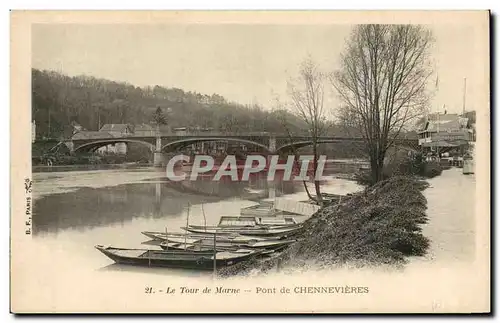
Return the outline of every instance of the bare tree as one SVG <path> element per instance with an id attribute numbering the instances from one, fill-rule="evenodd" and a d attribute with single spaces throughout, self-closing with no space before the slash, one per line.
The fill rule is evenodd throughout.
<path id="1" fill-rule="evenodd" d="M 292 150 L 295 157 L 294 162 L 294 166 L 299 170 L 301 166 L 299 160 L 300 155 L 297 148 L 293 144 L 294 142 L 291 130 L 290 131 L 289 123 L 287 119 L 288 113 L 281 104 L 277 98 L 277 104 L 276 115 L 282 127 L 285 131 L 288 137 L 291 146 L 291 150 Z M 303 185 L 306 193 L 309 199 L 318 202 L 311 194 L 305 180 L 303 180 Z"/>
<path id="2" fill-rule="evenodd" d="M 416 25 L 361 25 L 354 28 L 347 42 L 347 46 L 340 58 L 340 68 L 332 75 L 331 80 L 343 103 L 340 114 L 344 122 L 348 122 L 349 126 L 358 129 L 365 140 L 367 153 L 370 158 L 372 181 L 377 182 L 383 179 L 383 169 L 385 156 L 388 149 L 393 146 L 402 129 L 414 119 L 422 115 L 428 103 L 430 94 L 426 87 L 428 79 L 432 73 L 429 57 L 429 52 L 433 41 L 432 34 L 422 26 Z"/>
<path id="3" fill-rule="evenodd" d="M 303 62 L 300 67 L 299 76 L 294 80 L 289 81 L 288 86 L 288 90 L 291 100 L 290 105 L 293 112 L 304 121 L 308 128 L 308 134 L 312 140 L 313 160 L 313 172 L 316 197 L 318 204 L 323 204 L 319 180 L 316 179 L 318 164 L 318 142 L 320 137 L 326 134 L 327 124 L 324 107 L 324 88 L 325 74 L 321 72 L 317 66 L 309 56 Z"/>

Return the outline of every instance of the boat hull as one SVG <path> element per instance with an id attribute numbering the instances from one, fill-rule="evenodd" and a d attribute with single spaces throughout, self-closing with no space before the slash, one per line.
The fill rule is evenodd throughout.
<path id="1" fill-rule="evenodd" d="M 183 232 L 181 233 L 168 233 L 161 232 L 143 231 L 142 234 L 154 240 L 165 241 L 169 238 L 176 237 L 180 237 L 184 238 L 186 235 L 188 239 L 209 239 L 213 241 L 213 234 L 193 233 L 192 234 Z M 265 241 L 270 238 L 256 237 L 251 237 L 239 235 L 237 232 L 227 232 L 223 234 L 222 233 L 218 234 L 217 239 L 218 242 L 244 243 L 252 242 L 257 241 Z"/>
<path id="2" fill-rule="evenodd" d="M 205 240 L 201 239 L 195 241 L 183 242 L 181 238 L 169 238 L 158 246 L 165 250 L 178 250 L 201 251 L 213 251 L 215 249 L 219 251 L 236 251 L 241 249 L 250 250 L 258 250 L 275 251 L 284 249 L 295 242 L 295 240 L 277 240 L 261 241 L 250 243 L 238 243 L 218 242 L 217 240 L 215 246 L 212 240 L 209 239 Z"/>
<path id="3" fill-rule="evenodd" d="M 267 237 L 271 237 L 275 238 L 280 237 L 289 237 L 294 235 L 298 233 L 302 228 L 301 226 L 295 226 L 291 228 L 267 229 L 268 228 L 259 229 L 235 229 L 231 228 L 229 232 L 227 228 L 207 228 L 201 227 L 201 228 L 189 226 L 182 229 L 192 233 L 206 234 L 215 235 L 213 234 L 222 235 L 227 234 L 233 232 L 237 232 L 238 234 L 246 236 Z M 234 231 L 233 230 L 238 230 Z"/>
<path id="4" fill-rule="evenodd" d="M 117 254 L 116 250 L 126 251 L 128 250 L 133 251 L 137 249 L 125 249 L 96 246 L 97 249 L 116 263 L 124 265 L 128 265 L 152 267 L 177 268 L 199 270 L 213 270 L 214 265 L 213 252 L 165 251 L 152 251 L 152 256 L 129 256 Z M 250 258 L 258 254 L 258 252 L 250 252 L 233 257 L 218 259 L 215 260 L 217 269 L 218 268 L 230 266 Z M 151 252 L 151 250 L 141 250 L 145 252 Z M 162 257 L 158 257 L 158 255 L 162 255 Z"/>

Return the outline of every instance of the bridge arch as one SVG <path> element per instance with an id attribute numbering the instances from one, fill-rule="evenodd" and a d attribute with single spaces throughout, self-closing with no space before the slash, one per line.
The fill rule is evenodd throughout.
<path id="1" fill-rule="evenodd" d="M 111 144 L 122 143 L 138 143 L 143 145 L 147 147 L 152 151 L 154 151 L 155 147 L 155 145 L 151 143 L 145 141 L 133 139 L 121 138 L 118 138 L 114 139 L 110 139 L 98 140 L 90 142 L 80 145 L 74 149 L 75 152 L 88 151 L 96 150 L 97 149 Z"/>
<path id="2" fill-rule="evenodd" d="M 190 138 L 173 141 L 166 144 L 161 147 L 162 152 L 166 152 L 172 149 L 180 148 L 189 145 L 200 142 L 210 142 L 217 141 L 234 142 L 243 143 L 260 147 L 267 153 L 272 153 L 272 151 L 265 145 L 254 141 L 241 138 L 221 137 L 204 137 L 202 138 Z"/>

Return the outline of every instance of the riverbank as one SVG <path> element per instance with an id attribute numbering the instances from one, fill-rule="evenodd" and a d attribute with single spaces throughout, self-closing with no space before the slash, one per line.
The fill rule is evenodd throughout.
<path id="1" fill-rule="evenodd" d="M 91 164 L 69 165 L 55 165 L 51 166 L 39 165 L 32 165 L 32 173 L 60 172 L 79 171 L 90 171 L 109 170 L 132 169 L 156 169 L 151 164 L 145 163 L 136 163 L 130 162 L 132 163 L 106 164 Z"/>
<path id="2" fill-rule="evenodd" d="M 429 241 L 422 233 L 421 225 L 427 222 L 426 208 L 428 203 L 422 192 L 429 185 L 424 181 L 413 177 L 395 176 L 366 189 L 362 192 L 356 193 L 342 200 L 340 204 L 324 207 L 310 218 L 304 222 L 304 231 L 297 237 L 299 241 L 278 257 L 265 261 L 250 261 L 219 270 L 220 276 L 229 276 L 237 274 L 247 274 L 253 271 L 266 272 L 278 266 L 298 268 L 342 266 L 346 264 L 356 266 L 386 265 L 397 266 L 405 264 L 410 256 L 424 256 L 429 246 Z"/>

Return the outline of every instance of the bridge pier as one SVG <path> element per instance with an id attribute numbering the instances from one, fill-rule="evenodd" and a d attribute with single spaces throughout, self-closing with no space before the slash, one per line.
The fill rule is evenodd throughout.
<path id="1" fill-rule="evenodd" d="M 269 144 L 268 149 L 273 153 L 277 152 L 276 151 L 276 137 L 272 136 L 269 139 Z"/>
<path id="2" fill-rule="evenodd" d="M 163 152 L 159 151 L 155 151 L 154 153 L 153 160 L 153 165 L 156 167 L 160 167 L 164 166 L 166 162 L 165 160 L 165 156 Z"/>
<path id="3" fill-rule="evenodd" d="M 276 197 L 276 186 L 274 181 L 269 181 L 268 184 L 268 198 L 273 199 L 277 198 Z"/>
<path id="4" fill-rule="evenodd" d="M 155 198 L 156 198 L 155 200 L 158 205 L 162 204 L 161 203 L 161 183 L 156 183 L 155 186 Z"/>
<path id="5" fill-rule="evenodd" d="M 153 157 L 153 164 L 155 167 L 159 167 L 164 166 L 165 161 L 165 157 L 162 151 L 162 140 L 160 136 L 157 136 L 156 138 L 156 142 L 155 149 Z"/>

